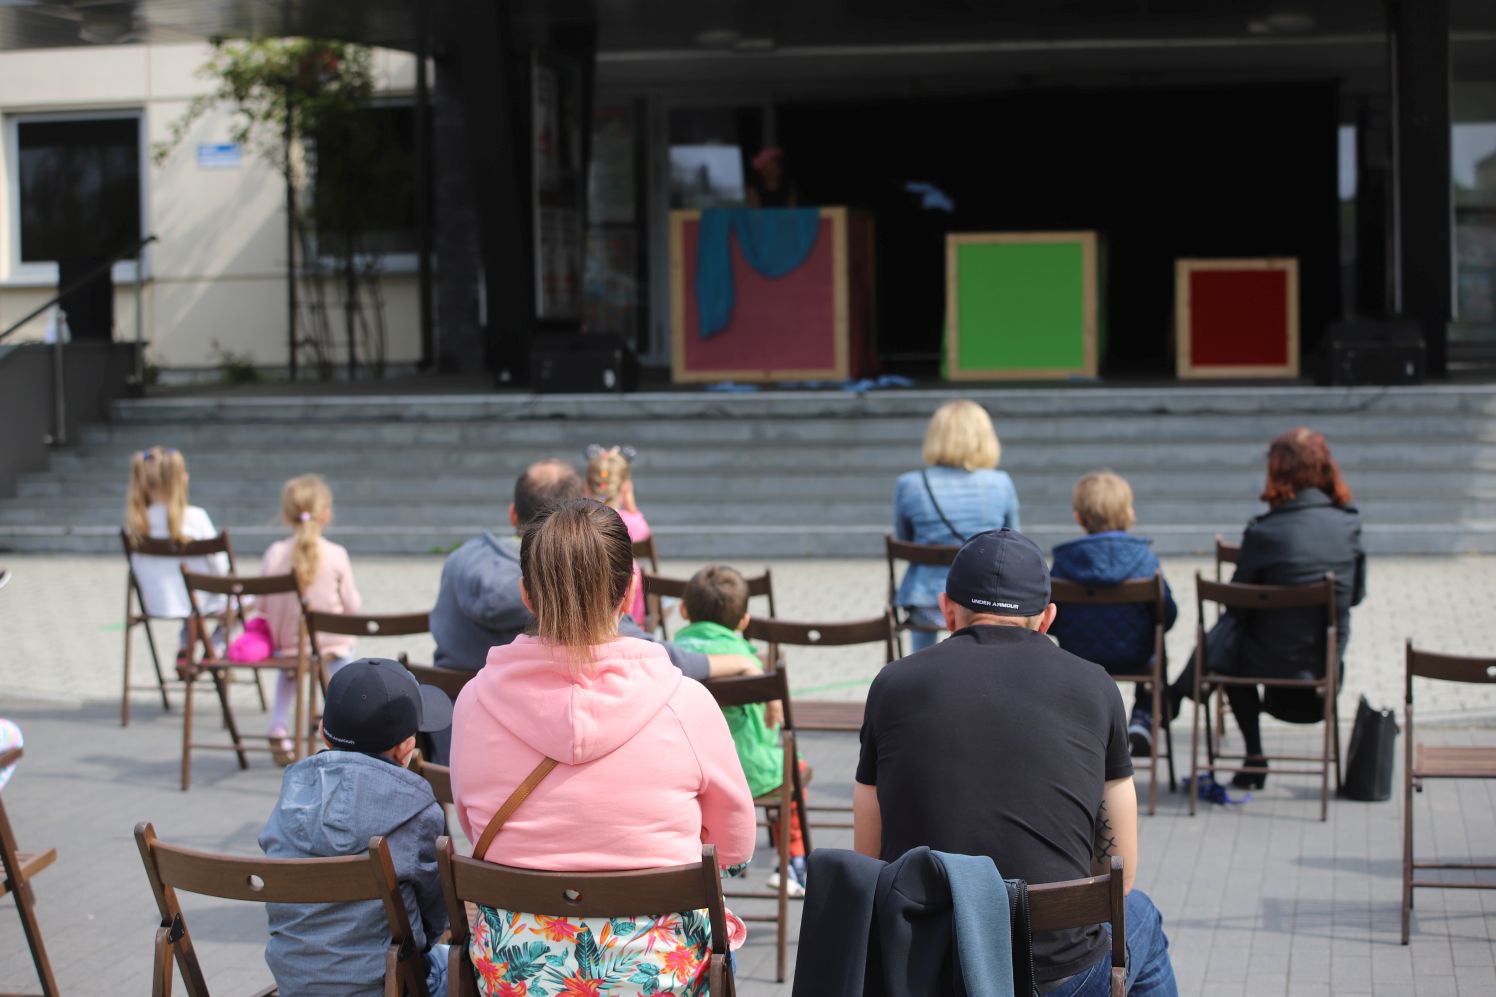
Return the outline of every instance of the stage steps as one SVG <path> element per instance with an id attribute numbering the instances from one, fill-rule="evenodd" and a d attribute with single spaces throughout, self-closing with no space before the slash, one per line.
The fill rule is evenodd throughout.
<path id="1" fill-rule="evenodd" d="M 554 454 L 580 461 L 588 443 L 626 443 L 637 447 L 636 487 L 665 557 L 690 560 L 881 556 L 896 475 L 919 466 L 924 423 L 935 407 L 952 397 L 974 397 L 992 411 L 1003 446 L 1002 467 L 1014 477 L 1022 503 L 1022 527 L 1046 547 L 1079 534 L 1070 514 L 1070 487 L 1084 471 L 1107 466 L 1129 477 L 1136 493 L 1139 526 L 1164 554 L 1208 553 L 1215 533 L 1235 536 L 1259 506 L 1268 439 L 1285 428 L 1305 423 L 1328 435 L 1367 522 L 1365 543 L 1373 554 L 1496 553 L 1496 390 L 1482 386 L 1334 389 L 1282 387 L 1075 387 L 963 391 L 694 393 L 615 396 L 419 395 L 308 397 L 201 397 L 120 401 L 111 423 L 85 427 L 78 446 L 53 453 L 48 471 L 22 477 L 15 498 L 0 500 L 0 550 L 114 552 L 130 453 L 156 443 L 179 447 L 189 458 L 193 499 L 233 532 L 238 550 L 253 555 L 285 530 L 278 522 L 278 489 L 292 475 L 314 470 L 327 476 L 338 500 L 330 536 L 357 553 L 430 553 L 449 549 L 482 528 L 504 525 L 514 477 L 535 458 Z"/>

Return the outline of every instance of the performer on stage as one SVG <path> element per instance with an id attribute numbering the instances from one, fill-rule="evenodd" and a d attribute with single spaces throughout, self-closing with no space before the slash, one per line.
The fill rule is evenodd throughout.
<path id="1" fill-rule="evenodd" d="M 777 146 L 769 146 L 762 149 L 751 161 L 754 173 L 750 180 L 747 196 L 749 206 L 755 208 L 778 208 L 798 206 L 798 194 L 787 174 L 784 150 Z"/>

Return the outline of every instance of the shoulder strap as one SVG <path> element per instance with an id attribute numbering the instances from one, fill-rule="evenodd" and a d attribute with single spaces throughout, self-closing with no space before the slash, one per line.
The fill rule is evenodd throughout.
<path id="1" fill-rule="evenodd" d="M 556 759 L 546 757 L 536 767 L 516 788 L 491 818 L 479 838 L 474 848 L 473 857 L 482 861 L 496 834 L 524 801 L 559 763 Z"/>
<path id="2" fill-rule="evenodd" d="M 936 498 L 927 474 L 927 470 L 922 469 L 920 473 L 927 494 L 939 518 L 949 531 L 960 543 L 964 544 L 968 538 L 957 530 L 946 516 Z"/>

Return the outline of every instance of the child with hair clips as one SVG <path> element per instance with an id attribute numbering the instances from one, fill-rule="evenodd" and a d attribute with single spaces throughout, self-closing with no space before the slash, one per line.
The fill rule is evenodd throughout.
<path id="1" fill-rule="evenodd" d="M 324 538 L 321 533 L 332 517 L 333 495 L 321 476 L 309 474 L 290 479 L 282 489 L 282 518 L 292 529 L 292 536 L 274 543 L 264 553 L 260 572 L 266 575 L 296 574 L 307 608 L 320 612 L 358 613 L 362 600 L 354 581 L 347 549 Z M 301 611 L 292 594 L 262 596 L 258 603 L 270 629 L 274 654 L 295 654 L 301 638 Z M 288 765 L 293 757 L 288 725 L 296 693 L 294 676 L 281 671 L 276 688 L 269 732 L 278 764 Z M 334 674 L 352 657 L 355 642 L 349 636 L 318 633 L 317 638 L 327 676 Z"/>
<path id="2" fill-rule="evenodd" d="M 627 528 L 631 542 L 638 543 L 652 535 L 647 521 L 636 505 L 630 467 L 636 453 L 633 448 L 616 446 L 606 449 L 594 443 L 587 451 L 586 486 L 588 496 L 608 506 L 617 512 Z M 636 561 L 634 569 L 636 592 L 628 613 L 643 627 L 646 615 L 642 573 Z"/>
<path id="3" fill-rule="evenodd" d="M 140 538 L 171 539 L 181 542 L 211 539 L 219 534 L 206 511 L 187 502 L 189 477 L 183 455 L 175 448 L 155 446 L 132 455 L 124 523 L 131 534 Z M 223 575 L 230 570 L 226 553 L 180 561 L 170 558 L 133 554 L 131 564 L 145 609 L 150 616 L 183 620 L 178 657 L 179 662 L 187 655 L 187 620 L 191 615 L 191 606 L 178 566 L 184 564 L 193 573 Z M 202 607 L 207 614 L 221 610 L 222 600 L 203 602 Z"/>

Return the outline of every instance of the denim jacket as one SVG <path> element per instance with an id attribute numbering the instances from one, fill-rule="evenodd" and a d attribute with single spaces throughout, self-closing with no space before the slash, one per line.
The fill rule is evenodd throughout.
<path id="1" fill-rule="evenodd" d="M 1008 473 L 990 468 L 970 471 L 955 467 L 937 466 L 926 469 L 930 487 L 928 491 L 919 471 L 904 473 L 897 481 L 894 504 L 894 534 L 897 539 L 924 544 L 960 544 L 974 534 L 1006 527 L 1019 531 L 1019 500 Z M 938 605 L 938 597 L 945 589 L 947 569 L 937 565 L 910 565 L 897 591 L 895 605 L 932 607 Z M 946 526 L 930 497 L 932 490 L 941 510 L 957 532 Z"/>

